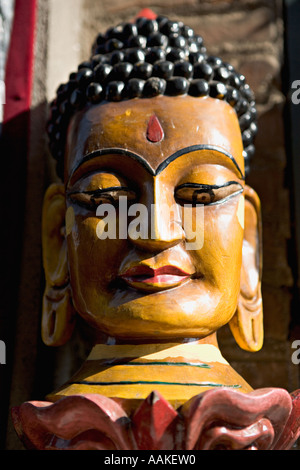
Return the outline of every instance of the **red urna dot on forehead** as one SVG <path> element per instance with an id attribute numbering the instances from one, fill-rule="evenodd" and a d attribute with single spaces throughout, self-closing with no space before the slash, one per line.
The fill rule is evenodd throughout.
<path id="1" fill-rule="evenodd" d="M 164 132 L 160 123 L 156 115 L 152 115 L 149 120 L 147 130 L 146 137 L 147 135 L 147 140 L 154 143 L 160 142 L 164 137 Z"/>

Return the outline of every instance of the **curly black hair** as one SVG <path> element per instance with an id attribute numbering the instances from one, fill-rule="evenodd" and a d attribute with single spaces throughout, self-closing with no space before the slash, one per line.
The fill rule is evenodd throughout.
<path id="1" fill-rule="evenodd" d="M 164 16 L 158 16 L 155 20 L 139 17 L 134 23 L 123 23 L 108 29 L 105 34 L 98 35 L 93 46 L 90 60 L 80 64 L 77 71 L 70 74 L 68 82 L 59 86 L 56 97 L 50 106 L 50 116 L 47 127 L 51 152 L 57 163 L 57 174 L 62 178 L 66 135 L 69 122 L 74 113 L 89 104 L 97 104 L 104 101 L 117 101 L 136 98 L 149 98 L 160 95 L 176 96 L 186 94 L 196 97 L 208 96 L 228 102 L 236 110 L 241 130 L 244 149 L 245 171 L 246 176 L 250 168 L 250 161 L 255 151 L 253 143 L 257 130 L 255 101 L 253 92 L 247 83 L 244 76 L 236 71 L 233 66 L 225 62 L 221 58 L 208 55 L 201 36 L 194 33 L 193 29 L 178 21 L 173 21 Z"/>

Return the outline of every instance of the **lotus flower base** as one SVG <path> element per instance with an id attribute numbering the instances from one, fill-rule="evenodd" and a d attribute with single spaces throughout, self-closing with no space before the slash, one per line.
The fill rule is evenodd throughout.
<path id="1" fill-rule="evenodd" d="M 194 397 L 176 410 L 155 390 L 147 397 L 131 415 L 127 414 L 122 406 L 111 398 L 96 394 L 76 395 L 62 398 L 55 403 L 34 401 L 26 402 L 20 406 L 12 409 L 13 422 L 17 433 L 27 449 L 50 450 L 211 450 L 219 449 L 232 450 L 287 450 L 291 448 L 300 435 L 300 389 L 290 395 L 286 390 L 278 388 L 264 388 L 245 394 L 231 389 L 221 388 L 206 391 Z"/>

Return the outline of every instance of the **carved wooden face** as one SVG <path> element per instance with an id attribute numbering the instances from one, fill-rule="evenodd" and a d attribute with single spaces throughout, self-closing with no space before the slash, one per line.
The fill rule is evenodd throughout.
<path id="1" fill-rule="evenodd" d="M 235 311 L 240 288 L 244 226 L 244 169 L 241 134 L 235 111 L 225 102 L 210 98 L 176 97 L 160 97 L 96 105 L 74 117 L 69 131 L 65 170 L 67 210 L 66 221 L 68 259 L 73 301 L 76 311 L 90 324 L 110 335 L 122 338 L 148 338 L 203 337 L 215 331 L 230 320 Z"/>

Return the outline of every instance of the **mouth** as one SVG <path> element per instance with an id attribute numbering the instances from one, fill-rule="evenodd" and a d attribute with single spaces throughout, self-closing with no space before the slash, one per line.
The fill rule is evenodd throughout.
<path id="1" fill-rule="evenodd" d="M 139 265 L 128 269 L 125 273 L 120 276 L 127 285 L 136 289 L 146 291 L 151 291 L 153 292 L 172 288 L 178 286 L 189 279 L 190 279 L 192 274 L 186 272 L 175 266 L 165 266 L 155 269 L 145 265 Z"/>

